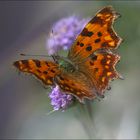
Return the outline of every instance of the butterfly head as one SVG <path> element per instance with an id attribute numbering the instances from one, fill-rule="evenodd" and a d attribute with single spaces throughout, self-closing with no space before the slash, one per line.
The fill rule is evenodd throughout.
<path id="1" fill-rule="evenodd" d="M 70 72 L 74 72 L 75 71 L 75 67 L 70 63 L 69 62 L 64 60 L 60 60 L 59 65 L 61 69 L 62 67 L 65 71 Z"/>
<path id="2" fill-rule="evenodd" d="M 58 63 L 59 67 L 63 69 L 68 72 L 73 72 L 77 69 L 76 68 L 74 65 L 68 58 L 59 56 L 57 55 L 58 56 L 54 55 L 56 56 L 52 56 L 55 62 Z"/>

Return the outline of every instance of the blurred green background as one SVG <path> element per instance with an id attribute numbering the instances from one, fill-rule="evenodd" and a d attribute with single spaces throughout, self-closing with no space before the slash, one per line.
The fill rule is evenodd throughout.
<path id="1" fill-rule="evenodd" d="M 140 1 L 27 1 L 16 2 L 4 1 L 0 1 L 0 15 L 1 19 L 0 34 L 0 43 L 1 41 L 0 50 L 0 59 L 1 63 L 0 68 L 0 138 L 32 138 L 45 139 L 54 138 L 65 139 L 80 138 L 89 138 L 81 123 L 80 119 L 74 116 L 78 109 L 77 106 L 69 109 L 64 112 L 56 112 L 49 115 L 46 114 L 52 110 L 47 92 L 37 80 L 32 77 L 22 74 L 19 76 L 17 71 L 12 65 L 13 61 L 24 58 L 19 53 L 36 54 L 47 54 L 45 47 L 47 36 L 51 28 L 52 24 L 61 18 L 75 14 L 85 18 L 88 17 L 93 17 L 98 10 L 107 5 L 112 5 L 115 9 L 118 12 L 123 16 L 115 22 L 115 29 L 120 36 L 124 39 L 124 41 L 117 51 L 121 56 L 121 60 L 116 69 L 125 77 L 125 80 L 116 80 L 111 83 L 112 90 L 106 92 L 105 98 L 99 102 L 100 101 L 93 101 L 93 121 L 94 129 L 92 130 L 94 134 L 93 138 L 117 138 L 115 139 L 124 138 L 140 138 L 140 59 L 140 20 L 139 16 L 140 10 Z"/>

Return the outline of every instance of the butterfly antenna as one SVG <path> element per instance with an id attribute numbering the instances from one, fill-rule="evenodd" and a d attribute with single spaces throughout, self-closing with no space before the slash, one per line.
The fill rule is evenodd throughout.
<path id="1" fill-rule="evenodd" d="M 57 46 L 55 49 L 56 49 L 56 53 L 50 56 L 53 58 L 54 62 L 58 63 L 58 55 L 59 57 L 58 52 Z M 56 44 L 55 37 L 53 30 L 52 28 L 51 35 L 52 39 L 53 37 L 54 45 Z"/>
<path id="2" fill-rule="evenodd" d="M 53 57 L 54 62 L 57 62 L 56 57 L 55 55 L 51 55 L 52 59 Z"/>
<path id="3" fill-rule="evenodd" d="M 32 56 L 45 57 L 50 57 L 52 56 L 44 55 L 38 55 L 26 54 L 22 53 L 19 55 L 24 56 Z"/>
<path id="4" fill-rule="evenodd" d="M 52 28 L 51 35 L 53 39 L 54 43 L 55 46 L 56 42 L 54 32 L 54 30 Z M 56 48 L 56 52 L 55 55 L 58 56 L 58 50 L 56 46 L 55 50 Z"/>

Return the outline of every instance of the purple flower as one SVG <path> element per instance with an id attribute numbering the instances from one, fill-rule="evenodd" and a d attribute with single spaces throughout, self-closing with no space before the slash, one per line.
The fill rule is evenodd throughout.
<path id="1" fill-rule="evenodd" d="M 60 109 L 64 110 L 73 102 L 72 98 L 73 100 L 73 96 L 68 94 L 63 93 L 59 88 L 59 86 L 55 86 L 57 87 L 53 88 L 52 92 L 49 94 L 49 96 L 51 100 L 51 105 L 53 106 L 54 110 L 60 110 Z"/>
<path id="2" fill-rule="evenodd" d="M 56 53 L 60 50 L 68 50 L 70 48 L 74 41 L 76 37 L 82 30 L 85 25 L 88 21 L 88 19 L 80 19 L 79 17 L 75 16 L 71 16 L 67 18 L 63 18 L 54 24 L 52 28 L 53 30 L 52 34 L 51 32 L 49 38 L 47 39 L 46 46 L 47 51 L 49 55 L 55 54 Z"/>
<path id="3" fill-rule="evenodd" d="M 79 19 L 79 18 L 75 16 L 70 16 L 72 17 L 64 18 L 63 18 L 54 24 L 52 28 L 53 30 L 53 32 L 47 40 L 47 43 L 46 48 L 49 55 L 52 55 L 56 53 L 61 50 L 67 50 L 70 48 L 74 41 L 77 35 L 81 32 L 85 25 L 88 21 L 88 19 Z M 52 91 L 49 95 L 51 102 L 52 107 L 53 105 L 54 110 L 64 110 L 72 103 L 74 98 L 72 95 L 63 93 L 59 88 L 59 87 L 57 84 L 56 87 L 52 89 Z"/>

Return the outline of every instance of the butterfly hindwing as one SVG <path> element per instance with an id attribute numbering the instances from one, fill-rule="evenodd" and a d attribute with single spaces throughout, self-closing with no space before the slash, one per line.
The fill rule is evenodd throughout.
<path id="1" fill-rule="evenodd" d="M 53 81 L 54 77 L 61 71 L 58 69 L 58 65 L 50 61 L 38 60 L 32 59 L 28 59 L 30 60 L 21 60 L 14 62 L 14 66 L 20 70 L 20 71 L 33 74 L 35 76 L 39 79 L 46 85 L 54 85 L 54 79 Z"/>
<path id="2" fill-rule="evenodd" d="M 102 10 L 98 12 L 94 18 L 90 20 L 83 30 L 76 39 L 76 40 L 71 49 L 70 50 L 68 57 L 74 62 L 77 64 L 78 63 L 86 58 L 90 55 L 97 50 L 102 48 L 113 49 L 117 48 L 119 44 L 120 44 L 122 39 L 116 34 L 112 26 L 114 22 L 114 21 L 119 15 L 119 14 L 115 12 L 111 6 L 109 6 L 102 9 Z"/>
<path id="3" fill-rule="evenodd" d="M 117 72 L 115 68 L 116 63 L 119 61 L 120 57 L 120 56 L 109 51 L 98 51 L 90 57 L 84 63 L 80 64 L 79 65 L 79 69 L 85 73 L 93 83 L 95 86 L 96 90 L 98 94 L 102 95 L 105 90 L 108 86 L 110 80 L 117 78 L 119 78 L 119 74 Z M 86 68 L 86 70 L 83 69 Z"/>

